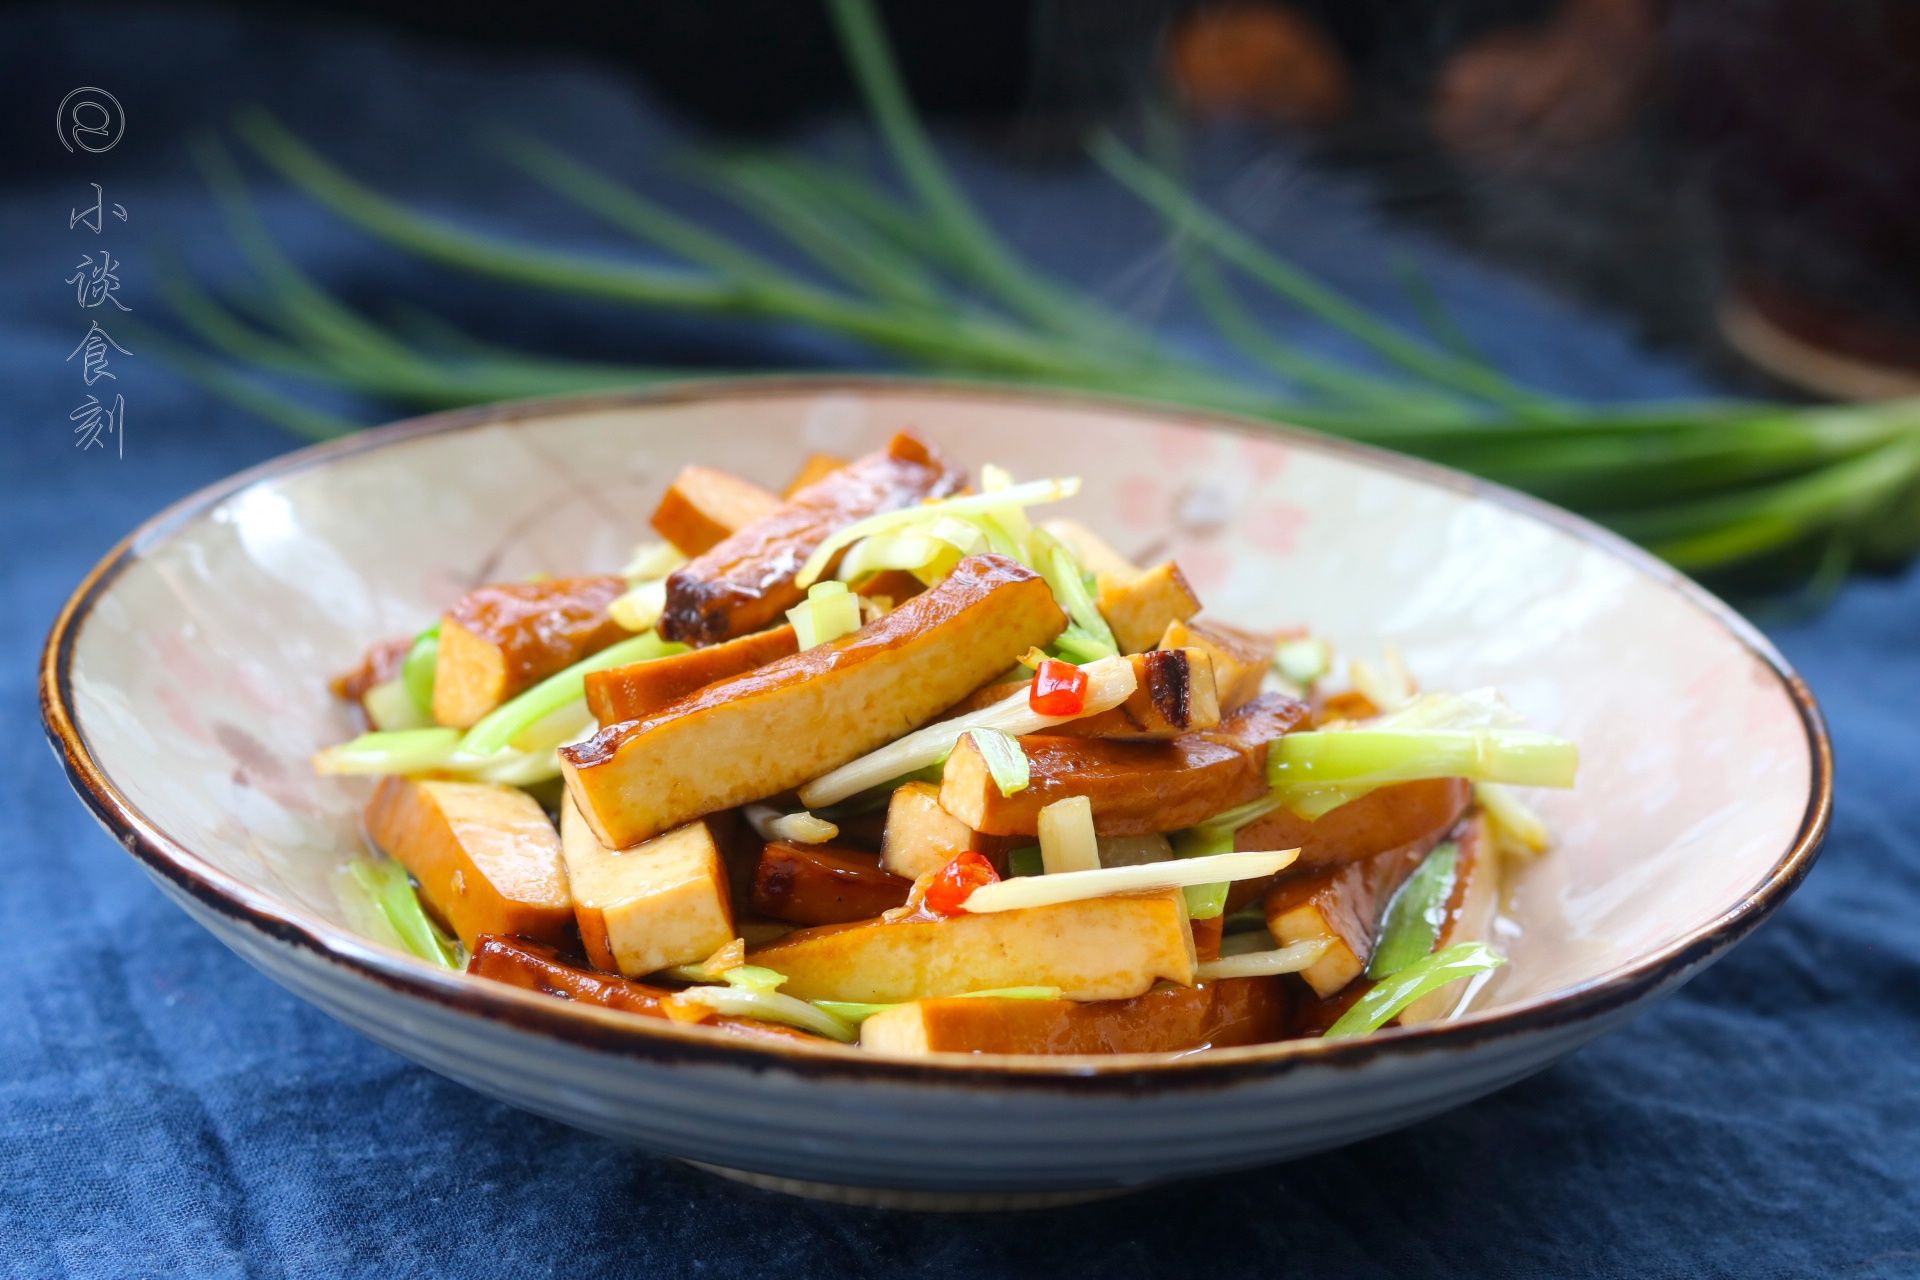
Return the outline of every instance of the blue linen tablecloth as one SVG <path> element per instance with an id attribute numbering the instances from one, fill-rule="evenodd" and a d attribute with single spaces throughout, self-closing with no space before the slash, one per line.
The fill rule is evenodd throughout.
<path id="1" fill-rule="evenodd" d="M 8 835 L 0 900 L 0 1273 L 13 1276 L 818 1275 L 919 1270 L 922 1274 L 1476 1276 L 1920 1276 L 1920 814 L 1910 760 L 1920 708 L 1920 576 L 1853 582 L 1826 613 L 1769 627 L 1826 705 L 1842 766 L 1834 832 L 1817 872 L 1770 926 L 1672 1001 L 1550 1071 L 1454 1114 L 1319 1158 L 1060 1212 L 978 1218 L 907 1216 L 762 1195 L 519 1113 L 430 1075 L 334 1023 L 246 968 L 165 901 L 70 797 L 35 722 L 35 655 L 56 607 L 90 564 L 135 522 L 196 487 L 291 447 L 288 436 L 184 381 L 129 340 L 115 389 L 126 397 L 125 456 L 75 451 L 69 413 L 83 396 L 68 354 L 86 329 L 66 279 L 81 253 L 111 247 L 135 311 L 157 321 L 156 277 L 180 258 L 217 268 L 231 256 L 182 143 L 247 101 L 267 102 L 348 166 L 445 208 L 623 253 L 600 227 L 568 220 L 464 145 L 470 126 L 505 118 L 566 144 L 615 173 L 644 173 L 674 133 L 626 82 L 559 57 L 492 58 L 428 48 L 373 31 L 188 10 L 15 11 L 1 46 L 0 373 L 8 425 L 0 506 L 4 717 L 0 826 Z M 1383 308 L 1400 306 L 1388 259 L 1417 257 L 1481 346 L 1513 373 L 1575 394 L 1630 397 L 1701 390 L 1684 368 L 1638 349 L 1626 333 L 1382 222 L 1359 191 L 1282 160 L 1246 172 L 1297 255 Z M 268 208 L 296 259 L 349 296 L 376 299 L 403 285 L 497 337 L 573 336 L 575 353 L 630 358 L 829 364 L 847 354 L 801 336 L 674 328 L 423 274 L 282 194 Z M 1161 287 L 1146 221 L 1092 178 L 1013 176 L 975 155 L 965 174 L 1022 245 L 1148 314 Z M 86 83 L 112 89 L 127 108 L 128 136 L 111 154 L 65 154 L 50 128 L 61 96 Z M 130 215 L 95 237 L 67 223 L 96 180 Z"/>

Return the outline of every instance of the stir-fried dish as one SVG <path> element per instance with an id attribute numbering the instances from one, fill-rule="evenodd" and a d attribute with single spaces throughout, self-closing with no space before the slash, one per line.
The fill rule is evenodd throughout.
<path id="1" fill-rule="evenodd" d="M 1047 510 L 1079 489 L 1075 477 L 1018 482 L 991 465 L 972 478 L 930 444 L 906 432 L 867 457 L 809 457 L 783 494 L 705 466 L 682 470 L 650 519 L 656 535 L 621 572 L 479 585 L 416 636 L 375 645 L 334 691 L 360 708 L 371 730 L 316 757 L 323 774 L 377 776 L 364 823 L 378 851 L 343 870 L 342 899 L 363 931 L 443 965 L 556 997 L 755 1037 L 826 1038 L 889 1054 L 1179 1052 L 1319 1035 L 1342 1037 L 1454 1015 L 1502 959 L 1493 944 L 1504 870 L 1546 848 L 1544 827 L 1509 788 L 1572 785 L 1577 753 L 1569 742 L 1525 729 L 1495 691 L 1422 691 L 1397 655 L 1341 661 L 1307 629 L 1257 633 L 1208 617 L 1177 563 L 1135 566 L 1090 530 Z"/>

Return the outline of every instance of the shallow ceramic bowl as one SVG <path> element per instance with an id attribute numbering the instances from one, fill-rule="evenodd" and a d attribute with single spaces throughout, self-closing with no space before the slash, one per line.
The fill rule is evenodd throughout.
<path id="1" fill-rule="evenodd" d="M 715 384 L 443 414 L 293 454 L 187 499 L 134 533 L 84 581 L 53 628 L 42 668 L 45 720 L 79 794 L 171 897 L 250 964 L 378 1042 L 490 1095 L 567 1123 L 769 1183 L 923 1206 L 1034 1203 L 1291 1158 L 1412 1123 L 1535 1072 L 1699 972 L 1774 910 L 1810 868 L 1829 815 L 1831 752 L 1811 697 L 1768 644 L 1723 605 L 1651 559 L 1575 518 L 1456 474 L 1317 437 L 1200 415 L 1071 397 L 906 382 L 782 380 Z M 353 934 L 336 893 L 340 866 L 358 853 L 363 783 L 314 778 L 307 757 L 352 729 L 322 684 L 374 639 L 412 632 L 469 584 L 545 571 L 614 570 L 622 563 L 663 486 L 683 463 L 710 462 L 778 486 L 808 450 L 859 453 L 902 426 L 921 430 L 970 462 L 997 461 L 1026 476 L 1078 473 L 1088 482 L 1071 510 L 1142 560 L 1176 555 L 1214 615 L 1254 627 L 1307 621 L 1348 653 L 1371 654 L 1390 638 L 1429 687 L 1499 686 L 1535 724 L 1576 738 L 1584 755 L 1578 792 L 1540 800 L 1559 843 L 1512 886 L 1507 965 L 1456 1020 L 1355 1041 L 1285 1043 L 1177 1057 L 881 1060 L 838 1045 L 765 1045 L 580 1006 L 432 968 Z"/>

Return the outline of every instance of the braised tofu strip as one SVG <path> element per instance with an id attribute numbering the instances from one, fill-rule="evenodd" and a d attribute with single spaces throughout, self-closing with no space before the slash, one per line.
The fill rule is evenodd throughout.
<path id="1" fill-rule="evenodd" d="M 717 681 L 750 671 L 797 653 L 797 642 L 792 626 L 784 625 L 704 648 L 586 674 L 585 691 L 589 711 L 602 727 L 645 717 Z"/>
<path id="2" fill-rule="evenodd" d="M 1302 702 L 1267 694 L 1207 731 L 1189 733 L 1165 742 L 1133 742 L 1034 735 L 1018 740 L 1027 760 L 1030 784 L 1011 795 L 1002 795 L 976 745 L 963 738 L 947 763 L 940 791 L 941 806 L 972 829 L 995 835 L 1037 835 L 1040 810 L 1061 799 L 1082 795 L 1090 801 L 1096 833 L 1102 836 L 1146 835 L 1196 825 L 1218 813 L 1267 795 L 1266 744 L 1303 723 L 1308 713 Z"/>
<path id="3" fill-rule="evenodd" d="M 543 679 L 629 635 L 608 613 L 608 606 L 628 589 L 620 577 L 596 576 L 497 584 L 478 588 L 461 599 L 442 619 L 432 703 L 435 721 L 443 725 L 468 728 L 500 704 Z"/>
<path id="4" fill-rule="evenodd" d="M 1158 641 L 1161 649 L 1196 649 L 1209 659 L 1220 712 L 1230 713 L 1258 696 L 1272 664 L 1273 644 L 1251 634 L 1215 623 L 1192 623 L 1178 619 L 1168 625 Z"/>
<path id="5" fill-rule="evenodd" d="M 662 636 L 696 646 L 708 645 L 770 625 L 805 595 L 793 580 L 807 558 L 835 531 L 860 519 L 955 493 L 965 484 L 965 476 L 918 438 L 902 432 L 882 451 L 862 457 L 804 487 L 776 509 L 732 534 L 668 577 L 666 608 L 659 623 Z"/>
<path id="6" fill-rule="evenodd" d="M 1277 945 L 1284 946 L 1317 938 L 1329 939 L 1328 950 L 1299 976 L 1321 997 L 1331 996 L 1359 976 L 1367 964 L 1378 935 L 1379 918 L 1389 899 L 1426 856 L 1427 848 L 1414 847 L 1396 850 L 1332 868 L 1281 879 L 1266 895 L 1264 909 L 1269 929 Z"/>
<path id="7" fill-rule="evenodd" d="M 1239 978 L 1155 989 L 1129 999 L 1089 1002 L 1031 999 L 953 998 L 909 1002 L 870 1017 L 862 1024 L 860 1046 L 878 1052 L 909 1056 L 940 1052 L 1062 1055 L 1175 1052 L 1259 1043 L 1280 1038 L 1285 1032 L 1292 1003 L 1282 982 L 1274 978 Z"/>
<path id="8" fill-rule="evenodd" d="M 651 517 L 651 526 L 683 555 L 694 558 L 705 553 L 735 533 L 779 510 L 783 498 L 757 485 L 723 471 L 701 466 L 688 466 L 679 473 Z"/>
<path id="9" fill-rule="evenodd" d="M 869 919 L 906 903 L 912 882 L 885 870 L 874 856 L 847 849 L 769 841 L 756 865 L 751 900 L 753 910 L 766 917 L 801 925 L 826 925 Z"/>
<path id="10" fill-rule="evenodd" d="M 793 789 L 914 729 L 1003 670 L 1025 649 L 1050 643 L 1065 628 L 1065 618 L 1043 579 L 1011 560 L 992 554 L 969 557 L 936 587 L 847 637 L 706 687 L 647 718 L 613 726 L 560 753 L 568 788 L 603 843 L 622 848 L 696 817 Z"/>

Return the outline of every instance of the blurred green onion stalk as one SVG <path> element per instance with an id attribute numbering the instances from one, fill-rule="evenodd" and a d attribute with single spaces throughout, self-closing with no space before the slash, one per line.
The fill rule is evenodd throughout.
<path id="1" fill-rule="evenodd" d="M 1920 545 L 1920 401 L 1813 407 L 1752 401 L 1588 407 L 1513 383 L 1473 355 L 1429 306 L 1431 336 L 1396 329 L 1287 261 L 1193 198 L 1172 169 L 1108 135 L 1094 139 L 1090 155 L 1118 186 L 1156 211 L 1181 251 L 1185 283 L 1212 324 L 1259 372 L 1228 369 L 1187 356 L 1016 256 L 952 181 L 909 102 L 869 0 L 827 0 L 839 35 L 900 181 L 895 186 L 790 154 L 707 152 L 690 158 L 691 175 L 737 202 L 819 268 L 801 274 L 672 212 L 541 143 L 519 135 L 503 140 L 505 157 L 532 177 L 669 258 L 673 267 L 609 260 L 475 232 L 406 207 L 355 181 L 260 110 L 242 115 L 236 131 L 248 147 L 295 187 L 379 240 L 442 266 L 511 284 L 665 312 L 732 317 L 835 334 L 872 352 L 878 364 L 964 377 L 1118 393 L 1307 426 L 1458 467 L 1582 511 L 1689 571 L 1722 575 L 1737 587 L 1799 580 L 1829 587 L 1857 565 L 1900 563 Z M 178 317 L 217 356 L 168 343 L 174 361 L 216 390 L 306 436 L 354 429 L 255 380 L 263 373 L 429 407 L 638 384 L 683 375 L 687 370 L 587 363 L 492 347 L 427 315 L 393 327 L 374 323 L 318 287 L 276 249 L 228 155 L 211 144 L 200 155 L 239 244 L 265 288 L 244 298 L 219 298 L 176 273 L 162 283 Z M 1234 292 L 1264 289 L 1371 351 L 1368 366 L 1303 353 L 1262 330 Z"/>

